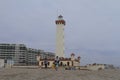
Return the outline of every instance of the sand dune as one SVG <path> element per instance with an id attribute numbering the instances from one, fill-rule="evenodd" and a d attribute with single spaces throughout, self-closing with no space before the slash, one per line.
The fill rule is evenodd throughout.
<path id="1" fill-rule="evenodd" d="M 14 68 L 10 69 L 0 69 L 0 80 L 120 80 L 120 70 L 118 69 L 106 70 L 96 71 L 92 71 L 76 70 L 66 70 L 60 69 L 57 71 L 56 71 L 52 69 L 46 69 L 48 70 L 42 69 L 23 69 L 17 68 Z"/>

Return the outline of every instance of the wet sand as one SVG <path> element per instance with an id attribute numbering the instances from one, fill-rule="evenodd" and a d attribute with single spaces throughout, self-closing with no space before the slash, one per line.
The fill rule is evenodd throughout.
<path id="1" fill-rule="evenodd" d="M 120 80 L 120 69 L 105 70 L 97 71 L 92 71 L 76 70 L 68 70 L 60 69 L 57 71 L 56 71 L 53 69 L 46 69 L 48 70 L 44 69 L 25 69 L 17 68 L 13 68 L 11 69 L 0 69 L 0 80 Z"/>

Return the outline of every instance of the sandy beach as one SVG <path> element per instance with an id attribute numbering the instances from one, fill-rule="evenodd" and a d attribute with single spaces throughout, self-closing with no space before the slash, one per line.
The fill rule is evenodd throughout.
<path id="1" fill-rule="evenodd" d="M 17 68 L 13 68 L 11 69 L 0 69 L 0 80 L 120 80 L 120 69 L 105 70 L 97 71 L 92 71 L 76 70 L 66 70 L 60 69 L 57 71 L 56 71 L 52 69 L 46 69 L 48 70 L 44 69 L 23 69 Z"/>

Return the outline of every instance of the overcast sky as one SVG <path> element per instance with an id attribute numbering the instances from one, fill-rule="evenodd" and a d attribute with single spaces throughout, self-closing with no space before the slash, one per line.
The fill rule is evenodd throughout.
<path id="1" fill-rule="evenodd" d="M 84 65 L 90 63 L 104 63 L 109 64 L 120 65 L 120 0 L 0 0 L 0 43 L 16 43 L 20 44 L 20 43 L 24 44 L 28 47 L 39 49 L 42 49 L 46 51 L 55 52 L 55 42 L 56 30 L 55 19 L 56 21 L 58 14 L 62 14 L 66 22 L 65 31 L 65 53 L 68 58 L 73 51 L 76 55 L 77 56 L 81 56 L 81 64 Z"/>

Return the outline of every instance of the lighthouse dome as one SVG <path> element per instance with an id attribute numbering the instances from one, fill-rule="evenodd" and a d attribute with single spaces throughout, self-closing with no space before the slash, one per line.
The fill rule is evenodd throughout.
<path id="1" fill-rule="evenodd" d="M 65 20 L 64 20 L 62 15 L 59 15 L 58 18 L 59 19 L 54 22 L 57 24 L 64 24 L 65 26 Z"/>

